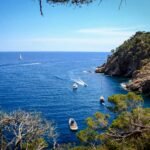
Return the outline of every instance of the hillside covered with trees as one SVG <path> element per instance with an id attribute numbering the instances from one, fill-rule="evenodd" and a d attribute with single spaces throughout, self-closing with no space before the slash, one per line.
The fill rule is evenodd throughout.
<path id="1" fill-rule="evenodd" d="M 134 91 L 137 91 L 141 93 L 150 94 L 150 32 L 138 32 L 128 40 L 126 41 L 120 46 L 114 50 L 112 50 L 112 55 L 108 57 L 107 62 L 101 66 L 96 69 L 96 73 L 104 73 L 108 75 L 115 76 L 119 76 L 128 77 L 132 78 L 131 82 L 126 85 L 127 89 Z"/>

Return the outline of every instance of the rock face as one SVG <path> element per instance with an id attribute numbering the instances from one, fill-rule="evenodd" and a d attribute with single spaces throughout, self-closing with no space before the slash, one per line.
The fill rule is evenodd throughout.
<path id="1" fill-rule="evenodd" d="M 134 91 L 138 91 L 142 93 L 149 94 L 150 94 L 150 32 L 137 32 L 135 35 L 128 40 L 126 41 L 120 46 L 114 50 L 113 51 L 112 55 L 108 57 L 107 62 L 101 66 L 97 68 L 95 72 L 98 73 L 104 73 L 113 76 L 117 76 L 130 77 L 132 78 L 131 82 L 126 85 L 127 87 L 127 89 Z"/>
<path id="2" fill-rule="evenodd" d="M 141 69 L 134 72 L 132 82 L 131 82 L 126 85 L 127 87 L 127 89 L 134 91 L 139 91 L 140 93 L 149 94 L 150 96 L 150 62 L 148 63 L 141 68 Z"/>

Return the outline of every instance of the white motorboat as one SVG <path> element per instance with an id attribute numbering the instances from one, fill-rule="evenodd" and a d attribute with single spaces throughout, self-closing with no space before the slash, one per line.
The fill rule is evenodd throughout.
<path id="1" fill-rule="evenodd" d="M 100 96 L 100 102 L 101 104 L 105 103 L 105 100 L 103 96 Z"/>
<path id="2" fill-rule="evenodd" d="M 77 123 L 74 118 L 70 118 L 69 120 L 69 124 L 70 130 L 75 131 L 79 130 L 78 129 L 78 127 Z"/>
<path id="3" fill-rule="evenodd" d="M 75 82 L 72 86 L 73 90 L 77 90 L 78 88 L 78 84 L 76 83 Z"/>

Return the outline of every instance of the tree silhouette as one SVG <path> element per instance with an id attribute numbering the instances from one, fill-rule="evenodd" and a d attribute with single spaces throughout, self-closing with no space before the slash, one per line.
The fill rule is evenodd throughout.
<path id="1" fill-rule="evenodd" d="M 54 4 L 55 5 L 60 4 L 64 5 L 62 4 L 68 4 L 77 6 L 81 6 L 87 4 L 89 4 L 97 0 L 47 0 L 45 1 L 49 4 Z M 43 17 L 43 10 L 42 5 L 43 7 L 42 2 L 44 0 L 37 0 L 39 1 L 40 11 L 40 12 Z M 123 1 L 126 2 L 126 0 L 120 0 L 119 6 L 119 10 L 120 9 L 123 2 Z M 98 0 L 100 4 L 102 1 L 105 1 L 103 0 Z"/>

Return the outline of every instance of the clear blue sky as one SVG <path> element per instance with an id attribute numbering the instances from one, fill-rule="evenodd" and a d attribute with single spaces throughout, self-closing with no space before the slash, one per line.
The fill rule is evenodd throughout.
<path id="1" fill-rule="evenodd" d="M 1 0 L 0 5 L 0 51 L 109 51 L 117 46 L 134 34 L 137 30 L 146 31 L 150 31 L 150 0 L 126 0 L 127 2 L 122 4 L 121 10 L 118 9 L 119 1 L 121 0 L 105 0 L 98 6 L 99 0 L 90 5 L 86 5 L 81 7 L 82 8 L 67 5 L 63 6 L 53 6 L 44 3 L 43 9 L 44 13 L 44 17 L 40 16 L 38 0 Z"/>

